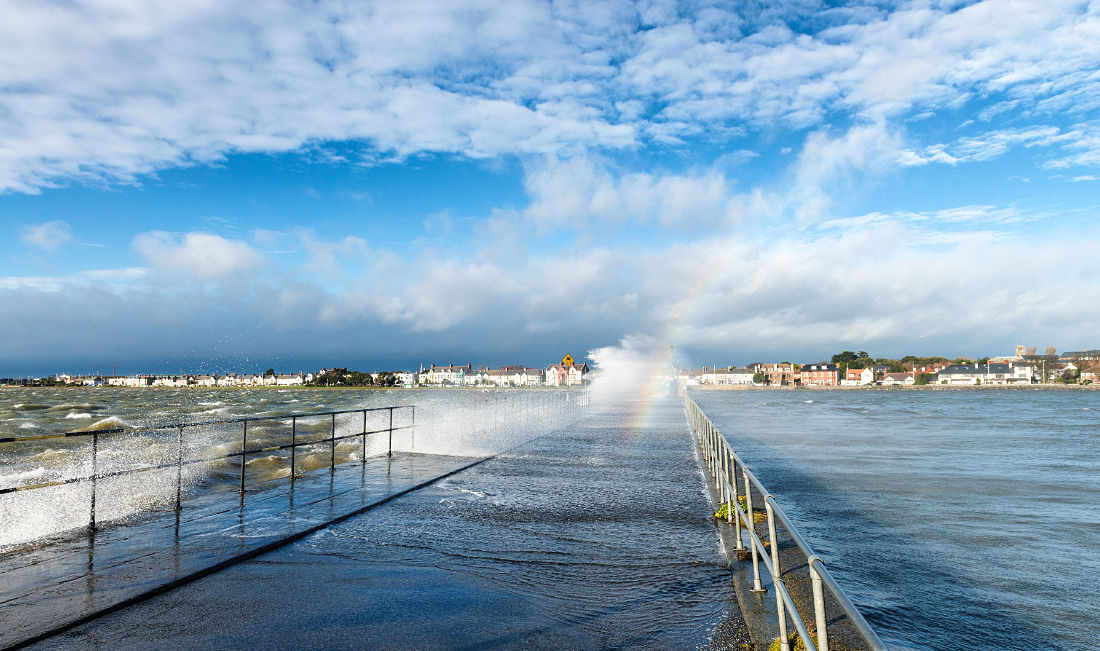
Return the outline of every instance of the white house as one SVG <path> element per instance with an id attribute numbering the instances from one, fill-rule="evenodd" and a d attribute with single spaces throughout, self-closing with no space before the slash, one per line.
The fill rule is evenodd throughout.
<path id="1" fill-rule="evenodd" d="M 275 386 L 300 386 L 304 384 L 304 378 L 302 374 L 280 374 L 275 376 Z"/>
<path id="2" fill-rule="evenodd" d="M 586 363 L 574 363 L 568 366 L 560 364 L 551 365 L 546 368 L 544 381 L 547 386 L 578 386 L 584 384 L 589 371 Z"/>
<path id="3" fill-rule="evenodd" d="M 431 364 L 428 371 L 423 371 L 418 375 L 420 384 L 426 384 L 440 386 L 461 386 L 465 384 L 465 375 L 473 371 L 472 364 L 439 366 Z"/>
<path id="4" fill-rule="evenodd" d="M 882 383 L 883 386 L 888 386 L 913 385 L 915 382 L 915 376 L 911 373 L 886 373 L 883 378 Z"/>
<path id="5" fill-rule="evenodd" d="M 751 385 L 754 374 L 752 370 L 745 368 L 729 367 L 708 370 L 705 366 L 699 376 L 699 384 L 728 385 Z"/>
<path id="6" fill-rule="evenodd" d="M 984 364 L 974 363 L 972 364 L 957 364 L 946 367 L 937 374 L 936 380 L 942 384 L 959 385 L 987 384 L 992 385 L 1023 384 L 1031 383 L 1034 376 L 1033 369 L 1030 365 L 1015 363 L 990 363 Z"/>
<path id="7" fill-rule="evenodd" d="M 870 368 L 859 369 L 855 368 L 848 368 L 845 377 L 840 383 L 845 386 L 856 386 L 869 385 L 874 382 L 874 371 Z"/>

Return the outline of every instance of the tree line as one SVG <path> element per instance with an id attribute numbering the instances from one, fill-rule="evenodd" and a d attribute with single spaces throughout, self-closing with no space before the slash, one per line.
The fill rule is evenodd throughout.
<path id="1" fill-rule="evenodd" d="M 357 371 L 350 371 L 346 368 L 338 368 L 329 370 L 316 376 L 306 386 L 331 387 L 369 387 L 373 386 L 384 387 L 394 387 L 400 382 L 397 376 L 390 372 L 384 371 L 375 376 L 369 373 Z"/>

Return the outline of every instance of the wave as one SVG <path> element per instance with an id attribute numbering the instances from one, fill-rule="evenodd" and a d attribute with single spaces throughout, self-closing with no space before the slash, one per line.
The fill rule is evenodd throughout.
<path id="1" fill-rule="evenodd" d="M 52 411 L 96 411 L 104 409 L 105 407 L 101 405 L 97 405 L 89 403 L 63 403 L 47 408 Z"/>
<path id="2" fill-rule="evenodd" d="M 49 409 L 49 406 L 37 403 L 22 403 L 13 405 L 12 409 L 16 410 L 25 411 L 29 411 L 42 410 Z"/>
<path id="3" fill-rule="evenodd" d="M 124 421 L 116 416 L 111 416 L 98 421 L 87 427 L 78 431 L 96 431 L 116 429 L 132 429 L 134 426 Z"/>
<path id="4" fill-rule="evenodd" d="M 67 419 L 85 419 L 92 418 L 92 414 L 86 413 L 71 412 L 64 417 Z"/>
<path id="5" fill-rule="evenodd" d="M 33 423 L 29 422 L 25 422 L 21 424 L 20 424 L 19 428 L 22 429 L 38 429 L 38 426 Z"/>

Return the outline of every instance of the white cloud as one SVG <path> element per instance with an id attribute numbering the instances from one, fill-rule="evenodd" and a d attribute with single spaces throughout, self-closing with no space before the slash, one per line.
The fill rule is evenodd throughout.
<path id="1" fill-rule="evenodd" d="M 158 273 L 161 279 L 171 282 L 181 280 L 211 281 L 235 277 L 242 281 L 241 275 L 254 269 L 262 262 L 261 257 L 247 242 L 227 239 L 215 234 L 199 232 L 192 232 L 181 235 L 160 231 L 152 231 L 134 236 L 133 246 L 145 259 L 149 266 Z"/>
<path id="2" fill-rule="evenodd" d="M 683 234 L 704 229 L 721 228 L 766 211 L 768 201 L 762 192 L 738 193 L 734 191 L 734 181 L 712 167 L 685 173 L 661 172 L 623 172 L 605 161 L 589 157 L 577 157 L 563 160 L 553 159 L 529 167 L 525 181 L 527 191 L 533 201 L 522 214 L 542 229 L 568 228 L 582 232 L 628 231 L 640 227 L 655 227 Z"/>
<path id="3" fill-rule="evenodd" d="M 71 226 L 63 221 L 51 221 L 32 226 L 25 226 L 20 229 L 20 238 L 23 243 L 47 251 L 56 250 L 73 239 Z"/>
<path id="4" fill-rule="evenodd" d="M 754 6 L 751 14 L 683 6 L 683 14 L 657 5 L 553 3 L 540 0 L 353 4 L 324 0 L 314 3 L 273 2 L 260 11 L 208 1 L 175 4 L 170 11 L 137 3 L 23 3 L 8 7 L 0 31 L 0 102 L 5 109 L 0 120 L 0 190 L 29 192 L 67 181 L 129 182 L 166 167 L 216 161 L 231 153 L 299 150 L 331 141 L 367 143 L 349 159 L 384 160 L 425 152 L 447 152 L 480 159 L 510 153 L 573 156 L 589 148 L 629 148 L 707 134 L 724 141 L 740 139 L 746 128 L 819 127 L 836 114 L 875 124 L 912 111 L 925 115 L 972 100 L 1001 102 L 1015 113 L 1083 115 L 1100 105 L 1100 10 L 1085 1 L 986 0 L 961 7 L 910 1 L 888 14 L 873 6 L 825 12 L 797 3 Z M 809 14 L 826 29 L 814 34 L 795 33 L 784 25 Z"/>
<path id="5" fill-rule="evenodd" d="M 72 278 L 0 278 L 0 300 L 22 306 L 17 318 L 43 324 L 32 332 L 16 326 L 14 314 L 0 318 L 0 327 L 13 334 L 0 348 L 0 357 L 17 361 L 29 351 L 82 358 L 81 347 L 98 340 L 97 355 L 161 358 L 163 351 L 189 347 L 219 355 L 215 341 L 232 340 L 233 354 L 255 356 L 291 351 L 313 360 L 332 355 L 384 359 L 400 349 L 407 358 L 442 350 L 479 360 L 507 354 L 530 355 L 524 362 L 541 363 L 553 351 L 613 343 L 626 333 L 639 333 L 721 363 L 778 355 L 811 361 L 844 344 L 878 353 L 995 353 L 1017 340 L 1037 337 L 1067 345 L 1087 346 L 1088 325 L 1100 317 L 1100 283 L 1094 270 L 1066 263 L 1100 245 L 1100 232 L 1044 227 L 1040 234 L 1013 232 L 1018 221 L 1044 218 L 1013 207 L 977 205 L 926 213 L 872 214 L 845 222 L 837 221 L 775 237 L 707 234 L 673 244 L 615 244 L 555 253 L 427 250 L 412 255 L 371 248 L 357 276 L 340 266 L 341 281 L 332 285 L 322 277 L 302 277 L 298 263 L 250 274 L 238 261 L 260 264 L 246 243 L 203 233 L 180 235 L 149 233 L 135 238 L 135 247 L 148 256 L 154 273 L 128 268 Z M 240 285 L 183 283 L 163 292 L 166 275 L 186 273 L 207 268 L 205 279 L 239 276 Z M 108 333 L 136 320 L 149 325 L 128 348 L 110 349 Z M 361 256 L 363 243 L 350 236 L 321 246 Z M 71 340 L 68 325 L 76 318 L 86 325 L 87 335 Z M 294 259 L 306 264 L 315 253 L 302 249 Z"/>
<path id="6" fill-rule="evenodd" d="M 830 208 L 834 194 L 868 186 L 874 177 L 892 168 L 899 159 L 903 138 L 901 134 L 889 128 L 882 122 L 853 126 L 837 137 L 826 131 L 817 131 L 809 134 L 793 168 L 794 180 L 789 195 L 796 216 L 803 222 L 818 221 L 831 216 Z"/>

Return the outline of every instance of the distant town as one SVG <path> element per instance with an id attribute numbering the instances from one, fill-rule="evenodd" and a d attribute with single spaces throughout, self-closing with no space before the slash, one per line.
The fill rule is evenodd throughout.
<path id="1" fill-rule="evenodd" d="M 302 386 L 325 387 L 501 387 L 580 386 L 588 382 L 590 370 L 586 362 L 578 363 L 568 354 L 561 362 L 543 367 L 511 365 L 493 369 L 466 364 L 430 365 L 417 371 L 386 371 L 369 373 L 340 368 L 323 368 L 315 372 L 278 373 L 273 368 L 257 374 L 199 374 L 75 375 L 63 373 L 41 378 L 0 378 L 0 384 L 11 386 L 68 386 L 145 388 L 150 387 L 178 388 L 195 387 L 291 387 Z"/>
<path id="2" fill-rule="evenodd" d="M 789 387 L 965 385 L 1091 384 L 1100 382 L 1100 349 L 1057 353 L 1053 347 L 1038 355 L 1036 348 L 1020 345 L 1012 356 L 951 359 L 937 356 L 890 358 L 874 358 L 864 351 L 843 351 L 832 356 L 830 360 L 809 363 L 779 362 L 754 362 L 742 367 L 734 366 L 694 369 L 673 369 L 679 387 L 703 385 Z M 44 378 L 0 378 L 0 385 L 13 386 L 164 387 L 422 387 L 548 387 L 585 385 L 590 379 L 590 366 L 567 355 L 562 361 L 542 367 L 519 364 L 492 368 L 452 364 L 423 366 L 417 371 L 384 371 L 371 373 L 339 368 L 284 373 L 269 369 L 262 373 L 193 374 L 77 375 L 62 373 Z"/>
<path id="3" fill-rule="evenodd" d="M 1077 384 L 1088 385 L 1100 381 L 1100 349 L 1058 353 L 1052 346 L 1039 355 L 1036 347 L 1017 346 L 1013 355 L 1000 357 L 967 358 L 925 357 L 907 356 L 900 359 L 873 358 L 866 352 L 845 351 L 832 356 L 831 360 L 803 364 L 788 362 L 769 363 L 755 362 L 744 367 L 704 368 L 697 370 L 677 369 L 677 381 L 681 386 L 704 385 L 728 385 L 790 387 L 868 386 L 977 385 Z"/>

